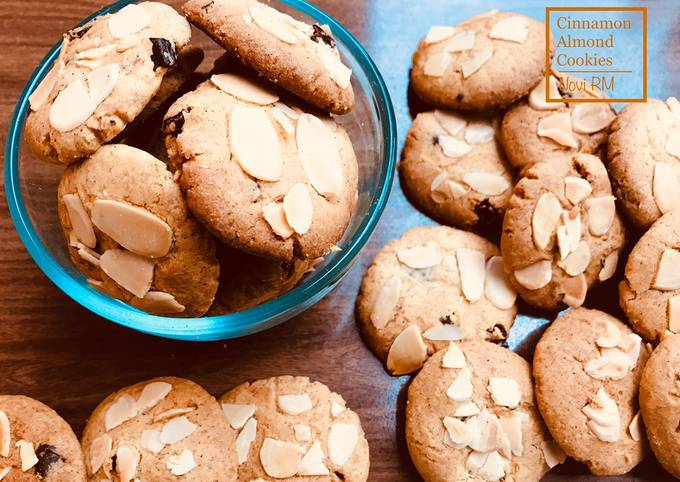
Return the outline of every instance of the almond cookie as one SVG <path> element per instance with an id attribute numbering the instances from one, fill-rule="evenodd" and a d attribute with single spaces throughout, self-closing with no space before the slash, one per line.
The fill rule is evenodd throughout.
<path id="1" fill-rule="evenodd" d="M 675 97 L 669 97 L 666 102 L 650 98 L 646 103 L 633 103 L 626 106 L 619 114 L 613 123 L 608 146 L 609 169 L 616 195 L 620 200 L 625 213 L 638 228 L 646 229 L 663 214 L 680 206 L 680 103 Z"/>
<path id="2" fill-rule="evenodd" d="M 215 398 L 194 382 L 176 377 L 160 377 L 124 388 L 110 395 L 98 405 L 88 420 L 82 436 L 82 444 L 87 470 L 92 480 L 133 480 L 148 481 L 168 480 L 232 482 L 236 479 L 236 466 L 235 434 L 226 421 Z"/>
<path id="3" fill-rule="evenodd" d="M 170 162 L 181 171 L 180 183 L 186 194 L 189 207 L 199 220 L 225 244 L 254 255 L 285 261 L 295 258 L 310 259 L 325 255 L 342 236 L 348 224 L 357 200 L 358 165 L 351 143 L 344 129 L 328 117 L 319 117 L 281 102 L 277 93 L 252 78 L 230 73 L 214 75 L 195 90 L 181 97 L 167 112 L 164 123 L 165 140 Z"/>
<path id="4" fill-rule="evenodd" d="M 37 156 L 52 162 L 69 163 L 86 157 L 117 135 L 141 112 L 158 91 L 164 76 L 176 63 L 178 53 L 184 48 L 190 39 L 191 31 L 189 23 L 170 6 L 154 2 L 143 2 L 126 6 L 116 13 L 98 17 L 86 25 L 68 32 L 64 37 L 59 58 L 29 99 L 31 110 L 25 128 L 28 145 Z"/>
<path id="5" fill-rule="evenodd" d="M 343 398 L 319 382 L 311 382 L 307 377 L 279 376 L 240 385 L 226 393 L 219 399 L 225 416 L 231 428 L 237 432 L 238 481 L 286 480 L 290 481 L 317 480 L 360 482 L 368 481 L 369 465 L 369 448 L 358 415 L 347 407 Z"/>
<path id="6" fill-rule="evenodd" d="M 420 43 L 413 57 L 411 80 L 414 91 L 426 102 L 431 105 L 469 111 L 484 112 L 491 110 L 501 110 L 528 93 L 544 76 L 546 67 L 545 30 L 544 24 L 533 19 L 516 13 L 494 11 L 475 16 L 456 26 L 434 26 Z M 551 37 L 550 53 L 555 50 Z"/>
<path id="7" fill-rule="evenodd" d="M 503 262 L 495 245 L 475 234 L 443 226 L 412 228 L 400 238 L 387 244 L 375 258 L 363 278 L 356 306 L 357 321 L 367 342 L 377 356 L 386 361 L 388 371 L 394 375 L 402 375 L 418 370 L 431 353 L 447 346 L 450 341 L 472 338 L 488 339 L 497 342 L 505 341 L 516 314 L 516 294 L 503 272 Z"/>
<path id="8" fill-rule="evenodd" d="M 557 310 L 565 305 L 573 307 L 581 306 L 590 287 L 611 277 L 616 271 L 618 254 L 625 242 L 624 227 L 616 211 L 616 205 L 605 167 L 597 157 L 587 154 L 576 154 L 568 158 L 557 158 L 528 167 L 514 189 L 506 210 L 501 241 L 501 250 L 509 278 L 521 297 L 529 304 L 549 310 Z"/>
<path id="9" fill-rule="evenodd" d="M 21 395 L 0 395 L 0 480 L 10 481 L 83 482 L 87 480 L 82 451 L 77 438 L 70 426 L 53 410 L 39 401 Z"/>
<path id="10" fill-rule="evenodd" d="M 594 475 L 618 475 L 628 473 L 647 455 L 648 449 L 640 418 L 637 398 L 640 379 L 649 354 L 640 337 L 621 321 L 601 311 L 578 308 L 558 318 L 550 325 L 537 344 L 533 364 L 538 407 L 548 428 L 556 441 L 566 454 L 587 465 Z"/>
<path id="11" fill-rule="evenodd" d="M 344 114 L 351 110 L 354 104 L 354 94 L 351 84 L 351 70 L 342 61 L 330 28 L 325 25 L 311 25 L 294 19 L 265 4 L 252 0 L 189 0 L 183 7 L 183 11 L 190 22 L 202 30 L 231 54 L 269 80 L 292 92 L 317 107 L 338 114 Z"/>
<path id="12" fill-rule="evenodd" d="M 669 332 L 676 333 L 680 332 L 680 253 L 677 249 L 680 245 L 680 212 L 674 211 L 661 216 L 640 239 L 629 255 L 625 270 L 624 278 L 619 285 L 620 304 L 637 333 L 652 342 L 658 341 Z"/>
<path id="13" fill-rule="evenodd" d="M 509 161 L 515 167 L 520 168 L 557 157 L 569 157 L 578 152 L 600 155 L 604 153 L 608 137 L 608 129 L 616 114 L 609 103 L 580 103 L 546 102 L 546 82 L 544 77 L 532 90 L 527 99 L 519 102 L 508 110 L 503 117 L 501 132 L 501 139 Z M 549 79 L 550 99 L 568 98 L 572 95 L 557 78 L 551 75 Z M 592 91 L 591 97 L 596 98 L 602 94 Z"/>
<path id="14" fill-rule="evenodd" d="M 496 138 L 496 124 L 485 120 L 457 114 L 449 111 L 437 110 L 418 114 L 407 136 L 399 169 L 402 187 L 409 199 L 427 214 L 443 223 L 467 229 L 476 228 L 482 231 L 486 228 L 499 228 L 506 205 L 512 190 L 513 178 Z"/>
<path id="15" fill-rule="evenodd" d="M 677 478 L 680 478 L 680 443 L 677 429 L 680 419 L 678 381 L 680 377 L 680 335 L 672 335 L 665 337 L 652 353 L 645 367 L 640 383 L 639 401 L 642 416 L 651 448 L 656 458 L 663 467 Z"/>
<path id="16" fill-rule="evenodd" d="M 75 265 L 89 277 L 92 286 L 141 310 L 156 314 L 191 317 L 204 315 L 212 303 L 218 284 L 219 268 L 213 241 L 203 227 L 190 216 L 178 185 L 163 163 L 146 152 L 121 144 L 105 145 L 81 164 L 69 166 L 62 176 L 58 190 L 59 218 L 68 243 L 69 253 Z"/>
<path id="17" fill-rule="evenodd" d="M 483 341 L 476 340 L 459 343 L 452 342 L 429 359 L 409 387 L 406 411 L 406 439 L 411 458 L 425 482 L 490 481 L 538 481 L 556 462 L 553 457 L 559 455 L 550 442 L 535 405 L 530 365 L 518 355 L 502 347 Z"/>

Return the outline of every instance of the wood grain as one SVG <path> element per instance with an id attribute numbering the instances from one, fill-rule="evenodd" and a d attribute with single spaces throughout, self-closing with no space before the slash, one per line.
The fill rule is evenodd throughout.
<path id="1" fill-rule="evenodd" d="M 4 195 L 0 200 L 0 393 L 22 393 L 44 401 L 65 417 L 79 433 L 91 411 L 103 397 L 122 386 L 159 375 L 174 375 L 192 378 L 216 395 L 244 381 L 281 374 L 305 375 L 323 382 L 342 394 L 360 415 L 369 439 L 371 454 L 371 481 L 420 481 L 411 463 L 403 440 L 405 397 L 409 377 L 391 378 L 361 340 L 354 321 L 354 302 L 362 274 L 378 248 L 410 227 L 433 223 L 409 205 L 395 182 L 388 207 L 372 239 L 338 288 L 306 313 L 270 331 L 238 340 L 201 344 L 162 340 L 127 330 L 89 313 L 57 289 L 38 269 L 21 244 L 8 213 Z M 347 26 L 364 43 L 382 71 L 393 96 L 401 141 L 410 123 L 413 105 L 409 106 L 408 81 L 410 55 L 430 24 L 455 23 L 474 13 L 496 7 L 495 1 L 467 2 L 463 5 L 447 0 L 408 2 L 397 0 L 321 0 L 316 3 Z M 0 4 L 0 139 L 4 143 L 13 107 L 36 64 L 66 30 L 104 5 L 96 0 L 2 0 Z M 678 16 L 677 4 L 667 0 L 650 6 L 650 95 L 665 96 L 678 92 L 678 45 L 674 24 Z M 545 480 L 591 480 L 583 467 L 572 462 L 552 472 Z M 667 477 L 650 458 L 630 476 L 613 480 L 663 480 Z M 540 18 L 543 14 L 542 3 L 504 1 L 503 8 L 520 10 Z"/>

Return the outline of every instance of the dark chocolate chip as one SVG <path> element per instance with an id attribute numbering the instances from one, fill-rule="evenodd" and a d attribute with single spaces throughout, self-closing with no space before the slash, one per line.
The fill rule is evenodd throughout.
<path id="1" fill-rule="evenodd" d="M 38 477 L 42 478 L 46 477 L 52 466 L 61 460 L 63 460 L 61 456 L 56 451 L 56 447 L 48 444 L 41 444 L 37 449 L 35 453 L 38 459 L 38 461 L 35 466 L 35 472 Z"/>
<path id="2" fill-rule="evenodd" d="M 175 115 L 164 120 L 162 128 L 163 132 L 167 135 L 172 135 L 176 136 L 180 134 L 182 130 L 185 121 L 184 116 L 182 110 L 179 113 Z"/>
<path id="3" fill-rule="evenodd" d="M 454 324 L 454 321 L 457 320 L 457 316 L 455 312 L 439 317 L 439 321 L 444 324 Z"/>
<path id="4" fill-rule="evenodd" d="M 313 34 L 311 35 L 311 39 L 316 42 L 322 41 L 326 44 L 332 48 L 334 48 L 336 44 L 334 38 L 327 33 L 321 26 L 317 24 L 313 24 Z"/>
<path id="5" fill-rule="evenodd" d="M 117 470 L 117 455 L 113 455 L 111 461 L 112 462 L 111 469 L 112 472 L 116 472 Z"/>
<path id="6" fill-rule="evenodd" d="M 334 472 L 334 473 L 337 479 L 340 480 L 345 480 L 345 475 L 337 471 Z"/>
<path id="7" fill-rule="evenodd" d="M 82 26 L 69 31 L 67 34 L 68 39 L 72 41 L 73 40 L 80 38 L 86 34 L 90 29 L 93 25 L 89 24 L 88 25 Z"/>
<path id="8" fill-rule="evenodd" d="M 437 136 L 433 136 L 432 140 L 432 144 L 436 146 L 437 145 L 439 144 L 439 137 Z"/>
<path id="9" fill-rule="evenodd" d="M 152 53 L 151 58 L 154 64 L 154 71 L 159 67 L 173 67 L 177 60 L 177 55 L 173 43 L 163 38 L 150 38 L 152 45 Z"/>
<path id="10" fill-rule="evenodd" d="M 507 347 L 507 342 L 508 334 L 507 330 L 505 326 L 501 324 L 497 324 L 485 330 L 489 333 L 488 341 L 499 344 L 503 346 Z"/>

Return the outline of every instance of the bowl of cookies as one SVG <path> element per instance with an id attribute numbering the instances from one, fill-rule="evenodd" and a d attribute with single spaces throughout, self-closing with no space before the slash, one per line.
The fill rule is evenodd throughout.
<path id="1" fill-rule="evenodd" d="M 342 278 L 373 231 L 387 201 L 395 170 L 397 137 L 394 114 L 388 91 L 373 61 L 351 33 L 327 14 L 303 1 L 192 0 L 170 3 L 121 1 L 102 9 L 65 34 L 37 67 L 17 103 L 6 144 L 5 181 L 10 212 L 23 243 L 43 272 L 65 293 L 92 312 L 117 323 L 148 334 L 183 340 L 220 340 L 246 335 L 274 326 L 303 311 L 328 293 Z"/>

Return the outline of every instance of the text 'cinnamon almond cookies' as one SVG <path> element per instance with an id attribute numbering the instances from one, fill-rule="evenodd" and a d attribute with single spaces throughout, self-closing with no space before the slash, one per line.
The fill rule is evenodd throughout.
<path id="1" fill-rule="evenodd" d="M 530 365 L 518 355 L 492 343 L 477 340 L 458 343 L 454 342 L 431 357 L 409 386 L 406 410 L 406 439 L 410 455 L 418 471 L 426 482 L 450 482 L 462 480 L 497 481 L 501 480 L 538 481 L 555 464 L 561 460 L 560 453 L 550 441 L 535 405 Z"/>
<path id="2" fill-rule="evenodd" d="M 456 26 L 436 26 L 431 28 L 426 37 L 422 39 L 414 55 L 411 76 L 412 85 L 417 95 L 430 105 L 468 111 L 481 112 L 504 109 L 513 102 L 528 94 L 532 87 L 536 85 L 544 74 L 546 64 L 545 25 L 533 19 L 516 13 L 492 11 L 475 16 Z M 551 37 L 550 54 L 555 50 Z"/>
<path id="3" fill-rule="evenodd" d="M 102 144 L 111 140 L 139 115 L 158 91 L 164 76 L 176 63 L 178 54 L 189 42 L 191 31 L 189 23 L 170 6 L 155 2 L 143 2 L 126 6 L 116 13 L 98 17 L 86 25 L 67 33 L 64 37 L 59 58 L 29 99 L 31 110 L 26 123 L 26 138 L 32 151 L 41 158 L 54 162 L 67 163 L 82 159 L 95 152 Z"/>
<path id="4" fill-rule="evenodd" d="M 482 230 L 500 226 L 507 201 L 512 191 L 513 177 L 496 138 L 497 122 L 475 117 L 460 115 L 450 111 L 437 110 L 418 114 L 408 133 L 399 169 L 402 188 L 413 202 L 429 215 L 443 223 L 463 228 Z"/>
<path id="5" fill-rule="evenodd" d="M 369 466 L 369 448 L 358 415 L 347 407 L 343 398 L 319 382 L 313 382 L 304 377 L 280 376 L 240 385 L 221 396 L 219 401 L 231 428 L 237 435 L 235 444 L 237 455 L 239 481 L 286 480 L 342 480 L 348 482 L 364 482 L 368 480 Z"/>
<path id="6" fill-rule="evenodd" d="M 316 107 L 338 114 L 348 113 L 354 105 L 354 94 L 351 84 L 352 70 L 343 63 L 329 27 L 325 25 L 310 25 L 292 18 L 265 4 L 250 0 L 191 0 L 183 5 L 183 11 L 191 23 L 198 27 L 234 56 L 270 81 L 294 93 Z"/>
<path id="7" fill-rule="evenodd" d="M 237 461 L 234 432 L 230 429 L 215 398 L 198 385 L 188 380 L 174 377 L 160 377 L 124 388 L 112 394 L 100 403 L 91 415 L 83 432 L 82 444 L 87 470 L 91 480 L 112 479 L 124 481 L 140 480 L 231 481 L 237 480 L 236 473 Z"/>
<path id="8" fill-rule="evenodd" d="M 97 289 L 150 313 L 174 316 L 199 316 L 205 313 L 212 303 L 218 285 L 219 267 L 213 242 L 208 234 L 189 213 L 179 187 L 163 163 L 146 152 L 124 145 L 105 145 L 81 164 L 69 166 L 62 176 L 58 190 L 59 216 L 73 262 L 89 278 L 88 282 Z"/>
<path id="9" fill-rule="evenodd" d="M 534 357 L 534 373 L 538 406 L 548 429 L 566 454 L 586 464 L 592 473 L 598 475 L 616 475 L 630 472 L 646 455 L 648 450 L 638 406 L 638 386 L 650 351 L 630 328 L 619 320 L 601 311 L 580 308 L 571 311 L 553 322 L 538 342 Z"/>
<path id="10" fill-rule="evenodd" d="M 358 165 L 351 142 L 344 129 L 331 118 L 305 111 L 280 99 L 278 93 L 259 81 L 232 72 L 214 75 L 195 90 L 183 96 L 169 109 L 164 122 L 165 140 L 170 161 L 180 172 L 179 181 L 186 194 L 188 204 L 194 214 L 225 244 L 254 255 L 285 261 L 295 258 L 312 259 L 325 255 L 344 233 L 356 204 L 358 193 Z"/>
<path id="11" fill-rule="evenodd" d="M 618 255 L 625 241 L 624 227 L 617 213 L 616 204 L 604 165 L 597 157 L 586 154 L 575 154 L 570 159 L 559 158 L 535 164 L 524 171 L 510 198 L 503 223 L 501 246 L 506 273 L 521 297 L 531 305 L 552 310 L 565 306 L 577 307 L 583 305 L 588 289 L 593 285 L 611 278 L 616 271 Z"/>
<path id="12" fill-rule="evenodd" d="M 0 479 L 8 482 L 22 480 L 42 480 L 46 482 L 59 482 L 64 481 L 83 482 L 87 480 L 82 450 L 77 438 L 70 426 L 56 412 L 39 401 L 20 395 L 0 395 Z"/>
<path id="13" fill-rule="evenodd" d="M 449 342 L 464 339 L 485 339 L 500 342 L 505 340 L 514 321 L 516 310 L 515 302 L 516 294 L 505 275 L 497 247 L 478 235 L 448 227 L 440 226 L 415 228 L 408 231 L 399 239 L 388 243 L 375 258 L 364 276 L 357 302 L 357 321 L 366 341 L 377 356 L 386 362 L 388 371 L 394 375 L 402 375 L 418 370 L 429 356 L 437 350 L 448 346 Z"/>

